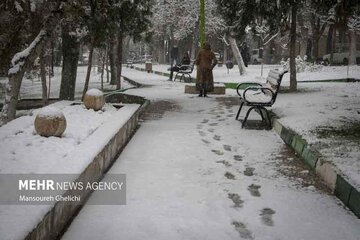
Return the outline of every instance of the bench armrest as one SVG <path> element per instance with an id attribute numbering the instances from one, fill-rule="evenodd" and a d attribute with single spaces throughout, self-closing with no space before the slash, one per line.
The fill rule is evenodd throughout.
<path id="1" fill-rule="evenodd" d="M 257 87 L 262 87 L 262 84 L 257 82 L 243 82 L 238 84 L 236 89 L 237 93 L 241 98 L 242 96 L 240 92 L 239 94 L 239 90 L 243 89 L 242 88 L 242 86 L 251 84 Z"/>
<path id="2" fill-rule="evenodd" d="M 271 102 L 273 99 L 275 94 L 272 89 L 271 89 L 267 87 L 261 87 L 253 86 L 255 87 L 250 87 L 246 88 L 244 92 L 243 93 L 243 97 L 244 101 L 248 102 L 252 102 L 246 99 L 246 93 L 249 91 L 257 91 L 261 90 L 261 92 L 265 94 L 265 92 L 270 92 L 271 94 L 271 100 L 268 102 L 263 102 L 266 103 L 271 103 Z"/>

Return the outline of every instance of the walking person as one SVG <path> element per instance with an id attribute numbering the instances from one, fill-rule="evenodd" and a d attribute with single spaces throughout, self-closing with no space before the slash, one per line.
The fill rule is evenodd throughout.
<path id="1" fill-rule="evenodd" d="M 190 59 L 189 55 L 186 51 L 183 55 L 183 57 L 179 65 L 174 66 L 170 67 L 170 75 L 168 80 L 171 81 L 172 81 L 173 76 L 173 72 L 178 72 L 180 70 L 184 70 L 180 67 L 183 65 L 190 65 L 191 60 Z"/>
<path id="2" fill-rule="evenodd" d="M 213 89 L 213 75 L 212 71 L 215 66 L 216 66 L 217 62 L 217 60 L 214 53 L 211 49 L 211 47 L 209 43 L 205 43 L 202 48 L 198 54 L 196 61 L 197 69 L 197 85 L 196 83 L 197 88 L 200 92 L 199 97 L 203 97 L 201 96 L 207 97 L 207 91 Z"/>

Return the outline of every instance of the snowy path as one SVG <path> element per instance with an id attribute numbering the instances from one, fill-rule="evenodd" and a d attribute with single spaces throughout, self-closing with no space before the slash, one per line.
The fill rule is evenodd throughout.
<path id="1" fill-rule="evenodd" d="M 127 173 L 127 204 L 122 206 L 103 206 L 85 205 L 62 239 L 197 239 L 306 239 L 329 240 L 334 239 L 353 240 L 360 239 L 360 220 L 341 206 L 337 199 L 311 186 L 306 188 L 306 177 L 288 177 L 282 174 L 288 167 L 291 171 L 294 166 L 282 166 L 282 158 L 291 162 L 293 158 L 287 154 L 281 139 L 272 131 L 240 129 L 240 123 L 234 120 L 236 108 L 230 98 L 201 98 L 183 94 L 184 85 L 179 83 L 166 82 L 164 78 L 127 69 L 124 73 L 127 77 L 153 86 L 129 91 L 134 94 L 142 95 L 152 100 L 154 104 L 142 125 L 108 173 Z M 96 192 L 91 198 L 98 197 Z M 303 174 L 308 175 L 306 169 Z"/>

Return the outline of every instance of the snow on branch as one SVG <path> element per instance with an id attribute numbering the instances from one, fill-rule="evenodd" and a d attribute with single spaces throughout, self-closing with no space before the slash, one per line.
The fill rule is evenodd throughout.
<path id="1" fill-rule="evenodd" d="M 348 19 L 348 23 L 347 25 L 349 28 L 350 29 L 356 32 L 360 32 L 360 16 L 352 16 Z"/>
<path id="2" fill-rule="evenodd" d="M 25 61 L 26 59 L 41 41 L 44 36 L 45 36 L 46 32 L 45 30 L 41 30 L 37 36 L 33 41 L 27 48 L 20 52 L 16 53 L 11 61 L 11 67 L 8 72 L 8 75 L 10 75 L 18 73 L 23 65 L 25 64 Z"/>

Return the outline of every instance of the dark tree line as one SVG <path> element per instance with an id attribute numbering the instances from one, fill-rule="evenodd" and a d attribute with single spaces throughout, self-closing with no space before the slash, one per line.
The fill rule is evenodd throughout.
<path id="1" fill-rule="evenodd" d="M 152 1 L 148 0 L 47 0 L 40 1 L 27 0 L 9 0 L 0 2 L 0 74 L 8 76 L 8 82 L 6 86 L 5 100 L 1 115 L 1 124 L 5 123 L 15 118 L 17 101 L 24 73 L 33 69 L 35 60 L 40 57 L 40 72 L 43 88 L 43 101 L 47 102 L 46 88 L 45 55 L 47 51 L 53 52 L 54 45 L 61 45 L 62 65 L 62 74 L 59 98 L 63 100 L 73 100 L 75 96 L 75 88 L 77 69 L 81 44 L 87 46 L 89 50 L 89 60 L 83 93 L 87 91 L 89 83 L 93 52 L 96 47 L 104 55 L 105 49 L 110 61 L 111 81 L 119 90 L 121 86 L 122 43 L 125 37 L 129 36 L 138 41 L 147 30 L 150 24 L 149 18 L 151 14 L 150 8 Z"/>

